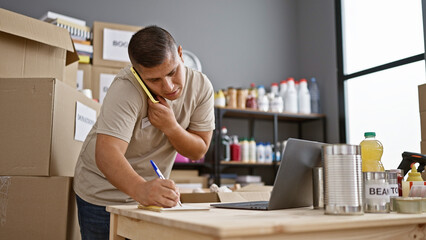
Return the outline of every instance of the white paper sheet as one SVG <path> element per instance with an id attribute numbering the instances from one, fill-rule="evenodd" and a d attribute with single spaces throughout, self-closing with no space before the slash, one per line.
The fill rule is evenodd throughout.
<path id="1" fill-rule="evenodd" d="M 74 139 L 78 141 L 84 141 L 96 121 L 96 111 L 93 109 L 77 101 L 76 104 L 76 112 L 75 117 L 76 115 L 75 124 L 75 134 Z"/>
<path id="2" fill-rule="evenodd" d="M 119 30 L 105 28 L 103 32 L 103 60 L 109 60 L 126 62 L 130 62 L 128 55 L 128 45 L 130 40 L 132 36 L 135 32 Z"/>
<path id="3" fill-rule="evenodd" d="M 103 100 L 109 88 L 115 77 L 115 75 L 113 74 L 109 74 L 101 73 L 100 76 L 100 82 L 99 87 L 100 85 L 99 94 L 99 101 L 102 105 L 103 101 Z"/>

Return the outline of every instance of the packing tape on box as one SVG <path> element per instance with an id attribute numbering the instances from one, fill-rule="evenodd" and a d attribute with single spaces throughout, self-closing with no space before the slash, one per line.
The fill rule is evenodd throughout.
<path id="1" fill-rule="evenodd" d="M 3 226 L 6 222 L 6 216 L 8 197 L 8 191 L 11 181 L 11 177 L 7 176 L 3 176 L 1 177 L 0 178 L 0 226 Z"/>

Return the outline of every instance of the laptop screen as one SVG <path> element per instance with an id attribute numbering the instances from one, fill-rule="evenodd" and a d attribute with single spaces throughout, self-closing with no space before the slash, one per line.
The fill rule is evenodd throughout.
<path id="1" fill-rule="evenodd" d="M 313 202 L 312 191 L 312 169 L 318 166 L 322 166 L 321 159 L 321 147 L 325 144 L 318 142 L 289 138 L 282 154 L 282 158 L 275 180 L 269 203 L 268 209 L 280 209 L 312 206 Z"/>

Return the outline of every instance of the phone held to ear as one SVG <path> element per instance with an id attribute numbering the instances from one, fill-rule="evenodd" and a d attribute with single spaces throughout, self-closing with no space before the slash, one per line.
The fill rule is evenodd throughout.
<path id="1" fill-rule="evenodd" d="M 135 67 L 131 67 L 130 69 L 133 74 L 138 81 L 142 88 L 145 92 L 149 98 L 153 103 L 158 103 L 159 101 L 154 98 L 154 97 L 146 86 L 143 82 L 139 74 L 134 68 Z"/>

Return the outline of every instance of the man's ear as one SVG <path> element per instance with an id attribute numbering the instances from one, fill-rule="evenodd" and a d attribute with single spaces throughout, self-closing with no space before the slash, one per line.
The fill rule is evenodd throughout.
<path id="1" fill-rule="evenodd" d="M 181 58 L 182 62 L 184 62 L 184 60 L 182 56 L 182 46 L 179 45 L 177 50 L 178 52 L 179 57 Z"/>

